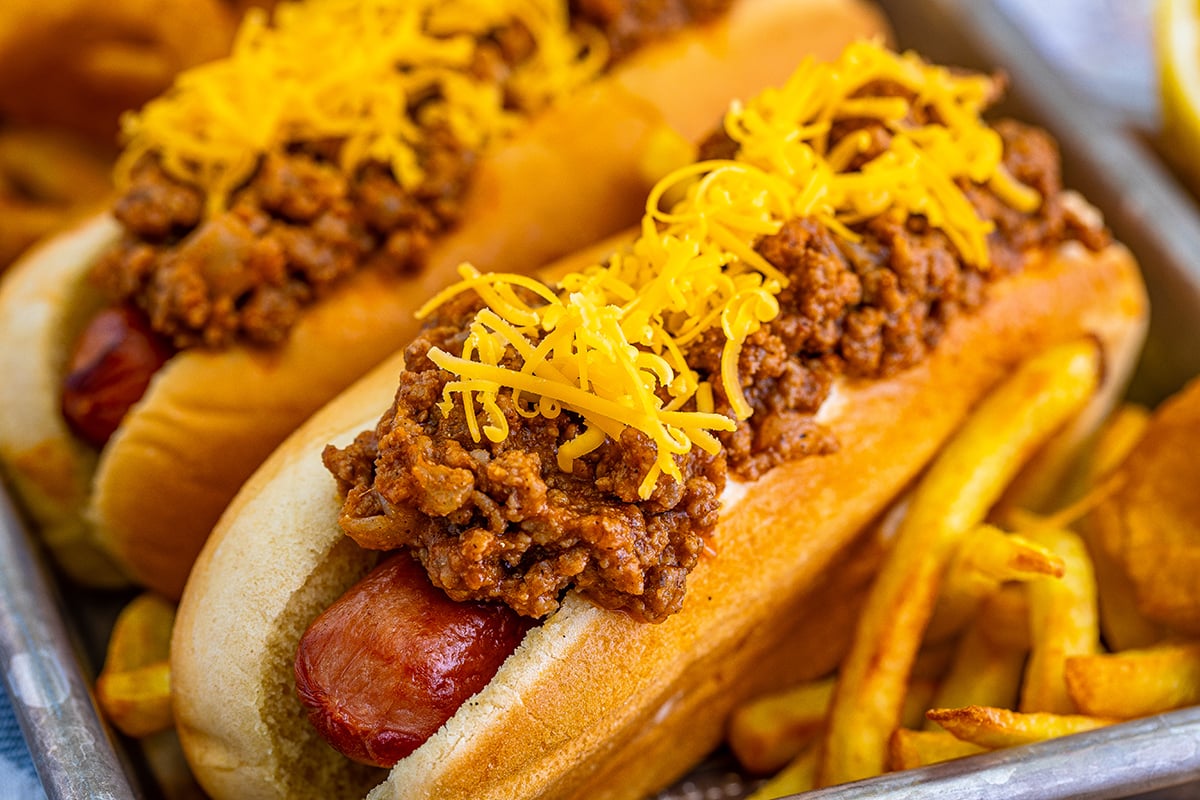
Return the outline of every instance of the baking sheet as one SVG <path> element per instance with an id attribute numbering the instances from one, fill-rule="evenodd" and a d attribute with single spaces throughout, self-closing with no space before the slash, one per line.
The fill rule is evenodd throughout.
<path id="1" fill-rule="evenodd" d="M 1063 146 L 1065 180 L 1103 210 L 1112 229 L 1138 255 L 1150 288 L 1152 319 L 1145 355 L 1130 392 L 1135 399 L 1155 403 L 1200 371 L 1200 348 L 1182 343 L 1200 341 L 1200 256 L 1200 225 L 1195 202 L 1164 167 L 1143 131 L 1156 112 L 1144 86 L 1146 65 L 1123 62 L 1139 49 L 1123 52 L 1109 40 L 1097 66 L 1117 68 L 1082 77 L 1053 62 L 1055 43 L 1029 36 L 1022 25 L 1053 6 L 1073 6 L 1095 14 L 1130 9 L 1149 0 L 1040 0 L 879 0 L 894 22 L 899 44 L 941 62 L 1008 72 L 1014 90 L 1003 111 L 1048 127 Z M 89 689 L 112 619 L 124 596 L 80 592 L 55 581 L 7 496 L 0 496 L 0 657 L 4 680 L 49 798 L 153 798 L 160 795 L 125 741 L 113 735 L 97 714 Z M 1032 746 L 1003 751 L 808 794 L 804 798 L 907 798 L 932 794 L 966 798 L 1114 798 L 1149 792 L 1157 800 L 1200 795 L 1200 735 L 1200 709 L 1188 709 Z M 660 794 L 658 800 L 710 800 L 743 798 L 754 785 L 724 753 L 716 755 L 678 785 Z"/>

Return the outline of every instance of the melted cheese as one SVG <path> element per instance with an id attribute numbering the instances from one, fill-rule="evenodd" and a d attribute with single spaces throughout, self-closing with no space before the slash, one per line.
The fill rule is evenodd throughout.
<path id="1" fill-rule="evenodd" d="M 302 141 L 342 140 L 341 166 L 348 171 L 369 160 L 386 164 L 403 187 L 412 188 L 423 176 L 418 154 L 430 124 L 446 125 L 461 144 L 475 150 L 515 129 L 525 114 L 543 107 L 600 72 L 608 55 L 598 34 L 573 34 L 563 0 L 308 0 L 279 4 L 271 26 L 262 8 L 248 11 L 229 56 L 182 73 L 167 93 L 121 121 L 126 147 L 117 166 L 118 182 L 127 183 L 131 170 L 146 153 L 155 153 L 170 175 L 207 192 L 209 212 L 220 209 L 231 193 L 253 173 L 262 154 Z M 515 67 L 505 89 L 472 71 L 488 34 L 515 23 L 530 32 L 532 52 Z"/>
<path id="2" fill-rule="evenodd" d="M 461 401 L 473 436 L 501 441 L 509 431 L 498 393 L 510 389 L 520 414 L 554 417 L 567 410 L 583 418 L 583 432 L 559 450 L 559 467 L 570 472 L 574 460 L 630 427 L 642 432 L 657 447 L 657 460 L 640 485 L 640 496 L 649 497 L 660 474 L 682 477 L 675 458 L 696 445 L 714 453 L 720 445 L 712 432 L 734 430 L 735 420 L 713 411 L 713 388 L 687 364 L 687 347 L 718 326 L 724 341 L 718 378 L 737 420 L 752 413 L 743 392 L 737 365 L 744 341 L 779 312 L 777 296 L 788 279 L 754 250 L 757 242 L 795 217 L 815 217 L 841 236 L 855 238 L 850 226 L 878 215 L 921 216 L 948 236 L 965 262 L 985 267 L 990 224 L 980 219 L 958 184 L 990 184 L 1004 200 L 1023 210 L 1036 209 L 1041 197 L 1003 172 L 1001 139 L 979 118 L 994 88 L 986 77 L 962 76 L 866 42 L 850 46 L 836 64 L 804 63 L 787 84 L 730 109 L 724 128 L 739 147 L 735 159 L 698 162 L 669 174 L 651 192 L 637 241 L 605 262 L 564 277 L 555 291 L 514 275 L 482 275 L 467 264 L 460 269 L 463 281 L 440 294 L 419 312 L 422 316 L 454 294 L 474 288 L 487 305 L 473 320 L 461 355 L 432 350 L 429 358 L 456 377 L 444 391 L 443 413 Z M 869 135 L 846 136 L 831 151 L 827 145 L 832 124 L 848 117 L 878 119 L 891 135 L 887 149 L 851 170 L 871 143 Z M 917 100 L 859 92 L 879 80 L 900 85 Z M 514 353 L 521 365 L 508 367 Z M 477 404 L 487 421 L 480 426 Z"/>

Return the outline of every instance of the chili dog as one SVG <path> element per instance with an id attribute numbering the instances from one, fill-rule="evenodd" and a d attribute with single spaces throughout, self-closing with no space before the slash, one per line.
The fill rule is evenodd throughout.
<path id="1" fill-rule="evenodd" d="M 974 406 L 1016 364 L 1059 342 L 1092 339 L 1103 370 L 1093 408 L 1108 408 L 1122 390 L 1145 333 L 1146 299 L 1136 264 L 1083 199 L 1061 188 L 1054 145 L 1043 132 L 1011 122 L 988 127 L 979 117 L 1000 91 L 996 78 L 959 74 L 861 42 L 832 64 L 805 63 L 783 87 L 732 108 L 695 163 L 668 176 L 651 193 L 637 239 L 601 259 L 581 255 L 554 269 L 554 284 L 462 267 L 463 280 L 423 306 L 426 327 L 414 342 L 326 406 L 277 449 L 236 496 L 196 563 L 182 600 L 172 643 L 173 709 L 184 750 L 200 782 L 213 797 L 322 797 L 390 798 L 643 797 L 678 777 L 720 741 L 726 714 L 743 698 L 806 674 L 805 642 L 791 638 L 791 611 L 862 528 L 892 504 Z M 476 628 L 486 657 L 466 653 L 461 628 Z"/>
<path id="2" fill-rule="evenodd" d="M 84 584 L 113 585 L 129 579 L 175 598 L 206 535 L 235 490 L 277 443 L 320 404 L 413 336 L 415 303 L 448 281 L 461 261 L 528 270 L 633 222 L 652 177 L 686 153 L 731 97 L 785 75 L 796 52 L 824 51 L 885 29 L 879 12 L 860 0 L 733 0 L 729 3 L 617 4 L 550 0 L 436 3 L 419 0 L 315 0 L 278 5 L 273 25 L 251 10 L 229 58 L 187 72 L 170 92 L 125 121 L 128 143 L 116 170 L 126 189 L 111 211 L 39 249 L 8 275 L 0 292 L 1 368 L 12 377 L 0 390 L 0 461 L 62 566 Z M 97 315 L 106 304 L 127 309 Z"/>

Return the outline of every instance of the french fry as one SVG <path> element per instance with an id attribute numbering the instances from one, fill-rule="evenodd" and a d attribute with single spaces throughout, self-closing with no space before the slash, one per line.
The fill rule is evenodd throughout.
<path id="1" fill-rule="evenodd" d="M 1164 634 L 1161 627 L 1147 619 L 1138 609 L 1131 582 L 1108 552 L 1102 546 L 1096 530 L 1097 521 L 1090 516 L 1083 519 L 1080 529 L 1092 555 L 1098 586 L 1100 624 L 1102 637 L 1112 651 L 1146 647 L 1160 640 Z M 1118 468 L 1144 434 L 1151 417 L 1149 409 L 1136 404 L 1126 403 L 1116 409 L 1100 431 L 1095 445 L 1081 477 L 1082 493 L 1093 491 Z"/>
<path id="2" fill-rule="evenodd" d="M 1111 514 L 1091 512 L 1119 487 L 1122 476 L 1115 472 L 1144 434 L 1150 419 L 1150 412 L 1142 406 L 1128 403 L 1118 408 L 1099 430 L 1086 457 L 1082 460 L 1064 497 L 1071 503 L 1048 515 L 1038 515 L 1019 508 L 1010 509 L 1006 515 L 1010 524 L 1019 529 L 1042 527 L 1077 527 L 1090 551 L 1098 588 L 1099 615 L 1102 637 L 1111 650 L 1123 650 L 1150 646 L 1164 637 L 1162 627 L 1146 618 L 1139 609 L 1132 582 L 1103 544 L 1107 534 L 1105 530 L 1118 523 Z"/>
<path id="3" fill-rule="evenodd" d="M 970 416 L 936 458 L 914 492 L 909 510 L 869 595 L 836 688 L 817 781 L 821 786 L 847 782 L 882 773 L 886 766 L 888 741 L 899 724 L 909 672 L 933 609 L 946 560 L 959 540 L 981 521 L 1012 478 L 1038 446 L 1083 408 L 1098 386 L 1099 360 L 1095 344 L 1087 340 L 1057 346 L 1019 366 Z"/>
<path id="4" fill-rule="evenodd" d="M 824 679 L 802 684 L 787 690 L 758 698 L 737 709 L 731 717 L 727 741 L 735 757 L 745 770 L 755 774 L 769 774 L 777 771 L 794 759 L 819 733 L 825 722 L 834 686 L 834 677 L 830 676 Z"/>
<path id="5" fill-rule="evenodd" d="M 1150 412 L 1146 407 L 1132 403 L 1124 403 L 1115 410 L 1099 431 L 1096 442 L 1081 479 L 1085 492 L 1098 485 L 1104 477 L 1108 475 L 1122 463 L 1136 444 L 1142 438 L 1150 419 Z"/>
<path id="6" fill-rule="evenodd" d="M 818 760 L 818 751 L 815 745 L 810 745 L 794 760 L 750 795 L 746 800 L 770 800 L 809 791 L 815 788 L 815 779 Z"/>
<path id="7" fill-rule="evenodd" d="M 992 646 L 1003 649 L 1027 652 L 1031 646 L 1031 638 L 1029 630 L 1029 604 L 1024 585 L 1015 583 L 1003 586 L 984 600 L 978 611 L 979 626 L 982 634 Z"/>
<path id="8" fill-rule="evenodd" d="M 1089 517 L 1080 525 L 1092 554 L 1098 589 L 1098 608 L 1101 634 L 1104 641 L 1113 652 L 1150 647 L 1164 638 L 1164 628 L 1146 617 L 1139 608 L 1132 582 L 1107 550 L 1102 547 L 1097 540 L 1097 525 L 1103 523 Z"/>
<path id="9" fill-rule="evenodd" d="M 147 736 L 170 728 L 173 721 L 170 705 L 170 675 L 169 664 L 164 660 L 128 671 L 103 673 L 96 684 L 98 697 L 108 719 L 120 730 L 127 735 L 136 738 Z"/>
<path id="10" fill-rule="evenodd" d="M 962 740 L 943 730 L 916 730 L 909 728 L 900 728 L 894 732 L 889 745 L 889 763 L 892 770 L 910 769 L 942 762 L 987 751 L 988 749 Z"/>
<path id="11" fill-rule="evenodd" d="M 929 681 L 940 680 L 950 667 L 957 644 L 953 641 L 931 643 L 923 643 L 914 660 L 909 676 L 910 681 L 924 680 Z"/>
<path id="12" fill-rule="evenodd" d="M 108 644 L 104 666 L 96 682 L 96 700 L 109 721 L 122 732 L 134 738 L 144 737 L 169 729 L 173 723 L 170 701 L 169 643 L 175 615 L 174 605 L 154 594 L 145 593 L 134 599 L 119 614 Z"/>
<path id="13" fill-rule="evenodd" d="M 948 673 L 939 686 L 931 705 L 944 708 L 977 705 L 982 706 L 1013 707 L 1018 699 L 1027 650 L 998 646 L 988 639 L 983 629 L 991 623 L 985 616 L 976 619 L 960 639 L 955 658 Z M 926 728 L 932 728 L 935 723 L 926 720 Z"/>
<path id="14" fill-rule="evenodd" d="M 1124 403 L 1113 410 L 1099 426 L 1083 447 L 1068 448 L 1052 455 L 1052 460 L 1069 461 L 1069 468 L 1060 480 L 1044 480 L 1047 469 L 1029 469 L 1018 480 L 1024 487 L 1014 498 L 1006 497 L 1000 510 L 1005 513 L 1022 509 L 1035 509 L 1044 514 L 1048 509 L 1059 508 L 1053 515 L 1059 526 L 1070 526 L 1078 517 L 1076 506 L 1093 504 L 1087 497 L 1094 492 L 1124 459 L 1143 433 L 1150 416 L 1148 408 L 1132 403 Z M 1061 511 L 1072 515 L 1066 519 L 1058 519 Z"/>
<path id="15" fill-rule="evenodd" d="M 1026 532 L 1028 537 L 1048 548 L 1062 559 L 1066 567 L 1063 578 L 1040 578 L 1028 583 L 1032 647 L 1022 686 L 1019 710 L 1026 712 L 1076 713 L 1077 709 L 1067 690 L 1064 674 L 1064 663 L 1069 656 L 1094 654 L 1100 650 L 1096 584 L 1090 557 L 1081 538 L 1071 531 L 1044 528 Z"/>
<path id="16" fill-rule="evenodd" d="M 983 524 L 968 534 L 957 548 L 943 579 L 943 586 L 926 634 L 926 641 L 941 641 L 959 633 L 975 613 L 983 599 L 995 591 L 1006 581 L 1023 581 L 1039 576 L 1061 577 L 1063 570 L 1062 560 L 1044 547 L 1018 534 L 1010 534 L 992 525 Z"/>
<path id="17" fill-rule="evenodd" d="M 904 727 L 919 727 L 924 719 L 925 712 L 930 708 L 938 686 L 937 681 L 915 678 L 910 681 L 904 700 L 900 723 Z"/>
<path id="18" fill-rule="evenodd" d="M 1081 715 L 1063 715 L 1044 712 L 1022 713 L 1003 708 L 976 706 L 959 708 L 931 709 L 926 716 L 960 740 L 990 749 L 997 749 L 1027 744 L 1094 729 L 1115 723 L 1118 720 Z"/>
<path id="19" fill-rule="evenodd" d="M 1081 713 L 1090 715 L 1129 719 L 1200 703 L 1200 642 L 1189 642 L 1165 644 L 1151 648 L 1121 652 L 1068 658 L 1065 665 L 1065 680 L 1070 696 Z"/>

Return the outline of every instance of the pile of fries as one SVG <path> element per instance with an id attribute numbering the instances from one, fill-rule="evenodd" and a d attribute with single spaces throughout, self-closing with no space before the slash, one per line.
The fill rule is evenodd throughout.
<path id="1" fill-rule="evenodd" d="M 774 798 L 975 754 L 1040 741 L 1200 703 L 1200 642 L 1181 620 L 1200 626 L 1200 570 L 1136 570 L 1137 563 L 1190 562 L 1189 541 L 1200 544 L 1200 496 L 1186 486 L 1200 459 L 1178 443 L 1180 435 L 1200 436 L 1200 380 L 1153 415 L 1140 406 L 1124 405 L 1112 413 L 1068 473 L 1052 511 L 1031 512 L 1020 486 L 1037 484 L 1061 429 L 1080 413 L 1096 390 L 1099 363 L 1094 345 L 1083 341 L 1060 346 L 1022 365 L 980 405 L 897 508 L 900 524 L 886 538 L 881 564 L 862 606 L 852 641 L 836 672 L 813 682 L 753 700 L 734 713 L 727 741 L 746 772 L 768 777 L 751 800 Z M 1146 465 L 1161 462 L 1169 449 L 1175 481 Z"/>

